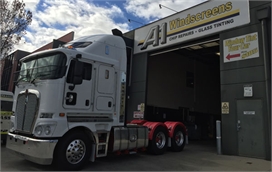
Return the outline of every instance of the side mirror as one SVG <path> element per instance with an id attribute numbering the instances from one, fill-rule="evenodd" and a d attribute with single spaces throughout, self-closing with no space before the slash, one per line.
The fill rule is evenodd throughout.
<path id="1" fill-rule="evenodd" d="M 76 59 L 74 62 L 74 67 L 71 77 L 71 83 L 74 85 L 68 87 L 70 88 L 68 89 L 73 90 L 75 87 L 75 85 L 79 85 L 82 84 L 83 80 L 83 70 L 84 64 Z"/>
<path id="2" fill-rule="evenodd" d="M 75 62 L 73 77 L 72 82 L 75 86 L 76 85 L 82 84 L 83 78 L 83 67 L 84 67 L 83 63 L 77 60 Z"/>

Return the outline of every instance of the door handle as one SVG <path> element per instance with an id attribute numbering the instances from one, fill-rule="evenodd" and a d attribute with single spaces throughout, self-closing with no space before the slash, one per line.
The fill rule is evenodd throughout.
<path id="1" fill-rule="evenodd" d="M 241 123 L 239 119 L 237 122 L 237 130 L 238 132 L 241 128 Z"/>
<path id="2" fill-rule="evenodd" d="M 111 107 L 112 106 L 112 102 L 108 102 L 108 107 Z"/>

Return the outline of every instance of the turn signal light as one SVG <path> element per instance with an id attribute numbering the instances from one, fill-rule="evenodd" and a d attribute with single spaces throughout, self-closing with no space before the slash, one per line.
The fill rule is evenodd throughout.
<path id="1" fill-rule="evenodd" d="M 64 117 L 65 115 L 65 113 L 59 113 L 59 114 L 60 117 Z"/>

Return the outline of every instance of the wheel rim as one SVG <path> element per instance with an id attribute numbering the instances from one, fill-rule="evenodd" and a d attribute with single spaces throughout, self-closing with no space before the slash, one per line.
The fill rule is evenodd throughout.
<path id="1" fill-rule="evenodd" d="M 165 146 L 166 142 L 166 137 L 164 133 L 163 132 L 159 132 L 158 134 L 157 132 L 156 139 L 156 144 L 157 148 L 161 149 Z"/>
<path id="2" fill-rule="evenodd" d="M 67 159 L 69 163 L 74 164 L 76 164 L 80 162 L 84 157 L 86 152 L 86 148 L 85 144 L 82 140 L 78 139 L 73 141 L 72 141 L 67 148 L 66 153 L 66 159 Z"/>
<path id="3" fill-rule="evenodd" d="M 184 137 L 182 132 L 180 131 L 178 131 L 175 136 L 175 141 L 177 146 L 181 146 L 184 142 Z"/>

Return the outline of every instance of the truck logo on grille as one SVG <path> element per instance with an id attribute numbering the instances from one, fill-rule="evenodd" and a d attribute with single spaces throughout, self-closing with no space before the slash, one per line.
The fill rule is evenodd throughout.
<path id="1" fill-rule="evenodd" d="M 25 100 L 26 105 L 28 102 L 28 95 L 26 95 Z"/>
<path id="2" fill-rule="evenodd" d="M 28 102 L 28 88 L 25 93 L 26 97 L 25 98 L 25 104 L 29 103 Z"/>

